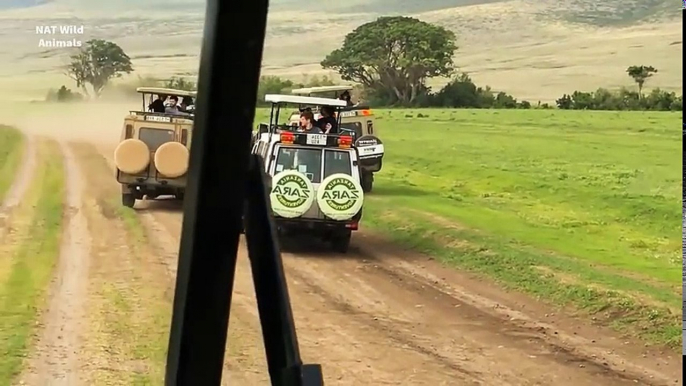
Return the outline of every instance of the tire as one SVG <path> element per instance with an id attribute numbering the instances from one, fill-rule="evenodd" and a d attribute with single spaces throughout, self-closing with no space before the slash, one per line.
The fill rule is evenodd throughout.
<path id="1" fill-rule="evenodd" d="M 129 193 L 126 193 L 122 194 L 122 205 L 129 208 L 133 208 L 135 204 L 136 199 L 134 195 L 134 194 Z"/>
<path id="2" fill-rule="evenodd" d="M 330 241 L 332 249 L 336 252 L 341 253 L 347 253 L 350 244 L 352 233 L 349 229 L 345 231 L 342 231 L 338 233 L 333 234 Z"/>
<path id="3" fill-rule="evenodd" d="M 373 185 L 373 175 L 370 173 L 364 173 L 362 177 L 360 182 L 361 182 L 362 189 L 364 193 L 368 193 L 372 191 Z"/>

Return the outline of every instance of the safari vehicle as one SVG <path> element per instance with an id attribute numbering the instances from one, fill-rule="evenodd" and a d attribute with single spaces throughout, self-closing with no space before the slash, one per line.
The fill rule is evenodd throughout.
<path id="1" fill-rule="evenodd" d="M 361 185 L 362 185 L 364 192 L 371 192 L 373 187 L 374 173 L 379 172 L 382 167 L 382 162 L 384 154 L 384 147 L 382 142 L 379 138 L 378 129 L 375 127 L 374 116 L 371 109 L 368 106 L 360 105 L 342 107 L 339 113 L 340 119 L 340 127 L 345 130 L 355 134 L 355 141 L 359 148 L 365 150 L 360 152 Z M 338 98 L 342 93 L 351 91 L 353 87 L 349 85 L 338 85 L 334 86 L 311 87 L 292 90 L 291 93 L 295 95 L 310 96 L 322 96 Z M 299 112 L 293 112 L 290 119 L 291 122 L 299 120 Z M 317 109 L 313 108 L 316 120 L 318 118 Z"/>
<path id="2" fill-rule="evenodd" d="M 364 195 L 360 182 L 359 150 L 354 144 L 354 136 L 346 134 L 315 134 L 300 132 L 290 124 L 278 125 L 279 116 L 283 105 L 292 104 L 311 106 L 330 106 L 338 110 L 347 104 L 342 100 L 285 95 L 266 95 L 265 100 L 272 103 L 270 124 L 261 124 L 251 151 L 263 159 L 266 174 L 271 176 L 270 203 L 280 236 L 301 235 L 312 235 L 330 243 L 335 252 L 347 253 L 353 231 L 357 230 L 362 214 Z"/>
<path id="3" fill-rule="evenodd" d="M 150 103 L 158 95 L 195 98 L 196 92 L 162 88 L 142 87 L 136 90 L 142 94 L 143 104 L 141 111 L 131 111 L 124 119 L 120 141 L 114 153 L 114 161 L 116 168 L 116 178 L 122 189 L 122 205 L 133 208 L 136 201 L 144 198 L 155 199 L 163 195 L 171 195 L 180 200 L 184 198 L 193 124 L 193 113 L 178 114 L 150 112 L 145 97 L 149 96 Z"/>

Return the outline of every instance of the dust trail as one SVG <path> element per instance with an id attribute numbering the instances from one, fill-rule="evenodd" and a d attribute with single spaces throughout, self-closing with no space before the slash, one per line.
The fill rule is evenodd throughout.
<path id="1" fill-rule="evenodd" d="M 91 239 L 89 234 L 87 221 L 82 211 L 82 203 L 83 179 L 73 154 L 65 143 L 60 143 L 65 162 L 66 175 L 67 221 L 55 278 L 52 285 L 47 313 L 42 318 L 43 327 L 36 345 L 35 357 L 29 360 L 28 373 L 24 378 L 26 383 L 31 385 L 72 386 L 82 384 L 79 375 L 80 360 L 79 355 L 80 339 L 80 331 L 84 330 L 86 321 L 84 306 L 87 296 L 87 288 Z"/>
<path id="2" fill-rule="evenodd" d="M 31 135 L 25 135 L 25 149 L 21 165 L 16 175 L 12 185 L 6 195 L 4 199 L 0 204 L 0 227 L 4 226 L 7 221 L 11 211 L 19 204 L 21 199 L 25 194 L 29 186 L 33 176 L 36 165 L 36 151 L 35 138 Z"/>

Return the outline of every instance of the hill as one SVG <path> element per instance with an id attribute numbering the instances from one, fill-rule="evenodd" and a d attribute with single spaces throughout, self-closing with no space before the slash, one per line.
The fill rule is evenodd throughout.
<path id="1" fill-rule="evenodd" d="M 431 0 L 421 1 L 364 0 L 308 2 L 301 0 L 273 1 L 270 11 L 264 66 L 265 73 L 299 77 L 305 74 L 321 73 L 318 62 L 332 49 L 338 46 L 344 35 L 357 26 L 381 15 L 407 14 L 448 27 L 457 33 L 460 48 L 456 56 L 456 63 L 479 83 L 485 83 L 527 99 L 548 101 L 576 88 L 617 87 L 631 84 L 623 71 L 628 65 L 649 63 L 661 71 L 647 86 L 681 90 L 681 33 L 679 11 L 665 0 L 609 0 L 601 4 L 587 0 L 560 2 L 549 0 Z M 34 0 L 15 0 L 13 9 L 0 8 L 0 44 L 14 47 L 14 51 L 0 54 L 0 85 L 23 90 L 19 98 L 32 98 L 45 92 L 45 85 L 68 83 L 57 67 L 66 63 L 68 52 L 63 48 L 49 49 L 39 48 L 34 26 L 44 24 L 82 24 L 87 31 L 77 39 L 102 38 L 114 40 L 131 55 L 138 74 L 164 76 L 194 74 L 197 68 L 204 13 L 204 0 L 162 0 L 97 2 L 81 0 L 58 0 L 32 7 Z"/>

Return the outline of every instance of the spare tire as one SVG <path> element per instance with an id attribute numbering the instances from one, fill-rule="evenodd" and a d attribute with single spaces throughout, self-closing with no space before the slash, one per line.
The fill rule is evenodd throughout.
<path id="1" fill-rule="evenodd" d="M 304 174 L 294 170 L 285 170 L 273 176 L 271 183 L 270 201 L 273 212 L 277 215 L 286 218 L 296 218 L 302 216 L 310 209 L 313 204 L 315 199 L 314 188 L 311 182 Z"/>
<path id="2" fill-rule="evenodd" d="M 384 154 L 385 149 L 382 141 L 378 137 L 371 135 L 365 135 L 360 137 L 355 141 L 355 145 L 358 150 L 359 156 L 361 160 L 373 158 L 382 158 Z"/>
<path id="3" fill-rule="evenodd" d="M 185 174 L 188 170 L 189 156 L 189 150 L 181 142 L 166 142 L 157 149 L 154 156 L 155 166 L 158 172 L 163 176 L 169 178 L 176 178 Z"/>
<path id="4" fill-rule="evenodd" d="M 114 152 L 114 162 L 117 168 L 121 171 L 128 174 L 137 174 L 143 172 L 148 166 L 150 162 L 150 151 L 147 145 L 142 140 L 130 138 L 123 141 L 118 145 Z"/>
<path id="5" fill-rule="evenodd" d="M 331 175 L 320 182 L 317 192 L 317 202 L 320 210 L 323 214 L 332 219 L 338 221 L 345 221 L 351 219 L 362 209 L 364 198 L 363 190 L 359 182 L 349 175 L 341 173 Z"/>

